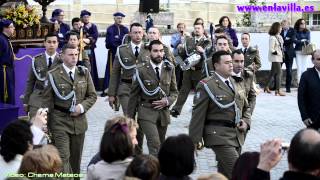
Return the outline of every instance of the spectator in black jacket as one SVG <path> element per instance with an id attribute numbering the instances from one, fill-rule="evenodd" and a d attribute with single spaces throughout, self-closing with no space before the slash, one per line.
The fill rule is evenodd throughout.
<path id="1" fill-rule="evenodd" d="M 313 53 L 312 58 L 312 62 L 314 65 L 314 67 L 309 69 L 302 74 L 298 90 L 298 104 L 302 120 L 307 127 L 313 128 L 319 131 L 320 125 L 320 71 L 320 49 L 318 49 Z"/>

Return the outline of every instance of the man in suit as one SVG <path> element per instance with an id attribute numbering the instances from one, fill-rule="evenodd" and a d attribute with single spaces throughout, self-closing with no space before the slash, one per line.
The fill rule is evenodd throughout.
<path id="1" fill-rule="evenodd" d="M 202 69 L 203 63 L 206 59 L 207 55 L 207 53 L 211 47 L 211 42 L 204 34 L 204 29 L 203 24 L 195 24 L 194 27 L 194 32 L 195 36 L 189 37 L 186 38 L 186 41 L 184 45 L 179 44 L 178 48 L 178 52 L 182 59 L 185 59 L 191 56 L 195 53 L 201 56 L 201 58 L 199 62 L 189 69 L 184 71 L 181 89 L 180 89 L 177 101 L 171 111 L 171 116 L 176 117 L 180 114 L 184 104 L 186 101 L 190 91 L 192 87 L 195 87 L 202 78 Z"/>
<path id="2" fill-rule="evenodd" d="M 127 109 L 133 75 L 137 64 L 143 63 L 147 62 L 145 58 L 149 56 L 149 50 L 147 50 L 142 42 L 143 30 L 142 25 L 138 23 L 133 23 L 130 27 L 130 34 L 131 40 L 129 44 L 125 44 L 118 47 L 118 49 L 113 66 L 109 84 L 108 96 L 109 96 L 108 100 L 111 107 L 114 107 L 116 100 L 119 100 L 124 114 L 127 114 Z"/>
<path id="3" fill-rule="evenodd" d="M 69 173 L 79 174 L 84 140 L 86 131 L 88 126 L 86 116 L 86 112 L 93 106 L 96 101 L 97 97 L 93 82 L 89 71 L 85 68 L 80 70 L 81 66 L 77 67 L 76 65 L 78 60 L 78 47 L 66 44 L 62 50 L 62 57 L 63 63 L 48 72 L 48 84 L 45 88 L 43 95 L 43 107 L 49 107 L 49 115 L 48 128 L 52 135 L 53 144 L 57 147 L 58 150 L 63 163 L 63 168 L 62 172 Z"/>
<path id="4" fill-rule="evenodd" d="M 255 84 L 254 79 L 254 75 L 252 71 L 246 68 L 244 68 L 244 55 L 240 49 L 239 49 L 232 52 L 233 68 L 232 78 L 235 80 L 237 86 L 239 86 L 243 89 L 245 89 L 246 95 L 250 109 L 251 114 L 251 116 L 254 109 L 256 102 L 256 91 L 254 87 Z"/>
<path id="5" fill-rule="evenodd" d="M 192 139 L 199 149 L 203 146 L 210 148 L 215 152 L 218 163 L 218 171 L 230 179 L 233 167 L 235 162 L 239 156 L 241 151 L 241 147 L 244 142 L 244 135 L 246 130 L 250 128 L 250 109 L 247 102 L 245 90 L 237 86 L 231 77 L 233 68 L 231 55 L 225 51 L 218 51 L 213 55 L 212 60 L 215 72 L 211 76 L 200 81 L 197 87 L 195 96 L 194 97 L 192 116 L 189 128 L 189 135 Z M 203 138 L 204 144 L 201 143 Z"/>
<path id="6" fill-rule="evenodd" d="M 248 68 L 249 69 L 253 72 L 255 73 L 257 70 L 261 68 L 261 63 L 259 51 L 257 48 L 257 47 L 250 46 L 250 34 L 245 32 L 246 33 L 242 33 L 241 38 L 242 47 L 241 49 L 244 55 L 245 60 L 244 63 L 244 67 Z"/>
<path id="7" fill-rule="evenodd" d="M 57 66 L 62 63 L 60 56 L 57 51 L 59 40 L 57 35 L 49 33 L 49 34 L 45 36 L 44 45 L 46 49 L 45 52 L 37 56 L 32 60 L 29 72 L 29 76 L 26 84 L 26 88 L 24 94 L 23 103 L 25 111 L 29 113 L 30 118 L 35 116 L 39 108 L 41 108 L 43 99 L 43 92 L 46 84 L 48 84 L 47 73 L 49 70 L 53 69 Z"/>
<path id="8" fill-rule="evenodd" d="M 319 131 L 320 125 L 320 70 L 320 49 L 318 49 L 313 53 L 312 58 L 312 62 L 314 65 L 314 67 L 309 69 L 302 74 L 298 90 L 298 104 L 302 120 L 306 126 L 315 129 Z"/>
<path id="9" fill-rule="evenodd" d="M 282 37 L 284 41 L 283 48 L 284 46 L 284 62 L 286 66 L 286 92 L 290 93 L 291 91 L 292 72 L 293 58 L 294 60 L 295 55 L 295 51 L 293 46 L 294 42 L 295 34 L 295 30 L 291 27 L 289 26 L 289 22 L 288 20 L 284 20 L 281 22 L 282 28 L 282 30 L 280 34 Z"/>
<path id="10" fill-rule="evenodd" d="M 160 146 L 164 141 L 168 125 L 170 122 L 170 113 L 169 108 L 176 99 L 178 92 L 176 84 L 176 80 L 174 66 L 169 60 L 163 60 L 164 52 L 163 44 L 158 40 L 154 40 L 149 44 L 150 55 L 150 59 L 145 63 L 138 65 L 131 91 L 128 106 L 128 115 L 130 118 L 134 118 L 137 109 L 138 115 L 138 123 L 143 132 L 146 136 L 149 152 L 151 154 L 157 157 Z"/>

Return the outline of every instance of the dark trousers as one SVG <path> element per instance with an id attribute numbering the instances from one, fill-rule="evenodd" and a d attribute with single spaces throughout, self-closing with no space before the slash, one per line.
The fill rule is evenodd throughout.
<path id="1" fill-rule="evenodd" d="M 293 61 L 293 57 L 290 57 L 287 52 L 284 52 L 285 58 L 284 57 L 284 62 L 286 66 L 286 90 L 290 90 L 292 79 L 292 69 Z"/>
<path id="2" fill-rule="evenodd" d="M 177 87 L 179 91 L 182 85 L 183 73 L 183 72 L 179 65 L 177 67 L 176 65 L 175 71 L 176 77 Z"/>
<path id="3" fill-rule="evenodd" d="M 281 63 L 279 62 L 272 62 L 271 72 L 269 74 L 268 80 L 266 86 L 269 87 L 271 83 L 271 80 L 274 76 L 275 78 L 276 85 L 275 90 L 280 90 L 281 76 Z"/>

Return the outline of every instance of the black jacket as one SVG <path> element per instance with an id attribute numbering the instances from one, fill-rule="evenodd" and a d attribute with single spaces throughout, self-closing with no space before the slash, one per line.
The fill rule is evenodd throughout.
<path id="1" fill-rule="evenodd" d="M 316 67 L 313 67 L 304 72 L 301 77 L 298 90 L 298 104 L 302 120 L 309 118 L 313 121 L 312 128 L 316 128 L 316 129 L 320 128 L 320 79 L 318 73 L 315 68 Z"/>
<path id="2" fill-rule="evenodd" d="M 296 36 L 295 31 L 293 28 L 289 27 L 288 31 L 285 37 L 284 34 L 284 30 L 282 30 L 280 34 L 282 37 L 284 41 L 284 45 L 283 43 L 284 48 L 286 51 L 290 59 L 291 59 L 295 57 L 295 53 L 294 46 L 293 47 L 294 41 Z"/>

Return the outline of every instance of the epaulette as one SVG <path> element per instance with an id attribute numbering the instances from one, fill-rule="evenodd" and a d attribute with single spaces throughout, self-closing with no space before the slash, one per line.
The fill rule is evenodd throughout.
<path id="1" fill-rule="evenodd" d="M 121 44 L 123 45 L 119 45 L 118 48 L 129 47 L 129 44 Z"/>
<path id="2" fill-rule="evenodd" d="M 205 78 L 199 81 L 201 82 L 199 83 L 206 84 L 213 78 L 210 76 Z"/>
<path id="3" fill-rule="evenodd" d="M 42 53 L 40 54 L 36 54 L 38 55 L 34 56 L 34 59 L 42 57 L 44 54 Z"/>
<path id="4" fill-rule="evenodd" d="M 48 73 L 51 73 L 57 70 L 59 66 L 56 67 L 48 71 Z"/>
<path id="5" fill-rule="evenodd" d="M 253 70 L 247 69 L 249 68 L 244 68 L 244 72 L 246 77 L 250 77 L 254 75 L 252 71 Z"/>

